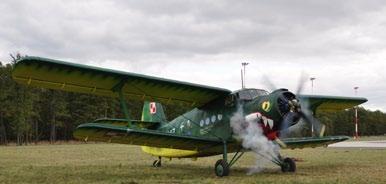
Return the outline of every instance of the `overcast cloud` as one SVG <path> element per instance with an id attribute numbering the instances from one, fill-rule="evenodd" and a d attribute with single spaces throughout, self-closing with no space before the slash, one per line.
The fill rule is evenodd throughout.
<path id="1" fill-rule="evenodd" d="M 73 62 L 134 72 L 237 90 L 240 86 L 240 63 L 246 61 L 250 63 L 247 68 L 247 87 L 266 88 L 261 80 L 263 75 L 271 77 L 276 86 L 295 90 L 302 71 L 316 78 L 314 90 L 314 94 L 354 96 L 353 86 L 359 86 L 359 95 L 370 99 L 364 106 L 373 110 L 378 109 L 386 111 L 386 40 L 386 1 L 338 1 L 312 1 L 308 0 L 300 1 L 200 1 L 196 0 L 188 1 L 80 1 L 76 0 L 30 1 L 4 0 L 0 5 L 0 61 L 10 62 L 9 53 L 19 52 L 23 54 L 67 60 Z M 311 93 L 311 83 L 307 83 L 304 93 Z"/>

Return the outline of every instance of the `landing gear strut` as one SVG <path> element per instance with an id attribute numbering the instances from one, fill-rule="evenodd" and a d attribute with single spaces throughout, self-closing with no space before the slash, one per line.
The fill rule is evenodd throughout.
<path id="1" fill-rule="evenodd" d="M 161 167 L 162 166 L 161 161 L 161 157 L 158 157 L 158 160 L 155 160 L 153 163 L 153 167 Z"/>
<path id="2" fill-rule="evenodd" d="M 227 157 L 227 144 L 224 140 L 224 142 L 223 159 L 218 160 L 215 164 L 214 170 L 215 168 L 215 174 L 220 177 L 227 176 L 229 175 L 230 169 L 230 167 L 244 154 L 243 150 L 241 153 L 241 148 L 239 149 L 230 161 L 228 164 Z"/>
<path id="3" fill-rule="evenodd" d="M 294 160 L 295 159 L 289 158 L 287 157 L 283 159 L 281 156 L 282 155 L 274 156 L 273 156 L 269 158 L 266 156 L 261 154 L 262 157 L 267 159 L 274 163 L 275 164 L 281 167 L 281 171 L 284 172 L 295 172 L 296 170 L 296 164 Z"/>
<path id="4" fill-rule="evenodd" d="M 227 145 L 226 141 L 223 141 L 223 159 L 218 160 L 215 165 L 215 174 L 220 177 L 227 176 L 229 175 L 229 165 L 227 161 Z"/>

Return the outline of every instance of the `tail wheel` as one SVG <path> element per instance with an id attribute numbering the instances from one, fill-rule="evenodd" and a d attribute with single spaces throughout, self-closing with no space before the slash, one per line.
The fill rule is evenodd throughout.
<path id="1" fill-rule="evenodd" d="M 282 166 L 281 164 L 281 168 L 282 172 L 295 172 L 296 170 L 296 164 L 294 160 L 290 158 L 285 158 L 283 161 Z"/>
<path id="2" fill-rule="evenodd" d="M 215 174 L 220 177 L 227 176 L 229 175 L 229 166 L 227 162 L 221 159 L 217 161 L 215 165 Z"/>
<path id="3" fill-rule="evenodd" d="M 161 167 L 162 165 L 161 164 L 161 160 L 155 160 L 153 163 L 153 167 Z"/>

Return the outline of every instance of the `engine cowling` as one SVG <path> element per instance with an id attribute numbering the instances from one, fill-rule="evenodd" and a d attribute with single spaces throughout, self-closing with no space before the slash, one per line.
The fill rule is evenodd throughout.
<path id="1" fill-rule="evenodd" d="M 255 107 L 252 112 L 245 116 L 245 119 L 259 124 L 263 131 L 264 135 L 266 135 L 268 139 L 273 140 L 280 136 L 281 132 L 286 129 L 296 124 L 299 120 L 301 116 L 299 115 L 301 111 L 300 103 L 295 94 L 294 94 L 286 89 L 279 89 L 272 92 L 268 95 L 260 97 L 253 102 Z"/>

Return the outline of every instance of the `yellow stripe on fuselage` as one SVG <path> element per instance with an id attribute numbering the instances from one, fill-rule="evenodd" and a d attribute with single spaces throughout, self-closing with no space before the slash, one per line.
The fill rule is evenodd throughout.
<path id="1" fill-rule="evenodd" d="M 143 151 L 154 156 L 167 157 L 172 158 L 195 157 L 198 153 L 198 151 L 190 150 L 173 149 L 169 148 L 159 148 L 155 147 L 141 146 L 142 150 Z"/>

